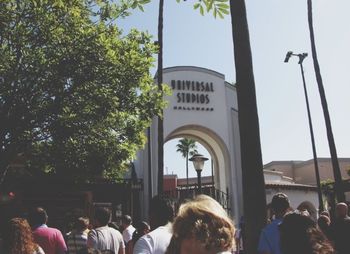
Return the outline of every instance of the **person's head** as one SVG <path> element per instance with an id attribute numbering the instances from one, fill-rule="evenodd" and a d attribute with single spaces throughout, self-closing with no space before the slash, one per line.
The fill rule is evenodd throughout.
<path id="1" fill-rule="evenodd" d="M 271 202 L 271 207 L 275 214 L 277 218 L 279 217 L 283 217 L 283 215 L 287 212 L 290 207 L 290 205 L 289 200 L 287 195 L 283 193 L 278 193 L 274 195 Z"/>
<path id="2" fill-rule="evenodd" d="M 321 212 L 320 215 L 320 216 L 323 215 L 328 217 L 329 218 L 330 218 L 330 214 L 329 211 L 325 210 Z"/>
<path id="3" fill-rule="evenodd" d="M 108 223 L 108 226 L 115 229 L 119 231 L 120 229 L 120 228 L 117 222 L 112 221 Z"/>
<path id="4" fill-rule="evenodd" d="M 76 219 L 74 226 L 75 230 L 77 230 L 79 232 L 85 231 L 88 227 L 90 222 L 88 218 L 84 217 L 80 217 Z"/>
<path id="5" fill-rule="evenodd" d="M 97 207 L 94 212 L 94 222 L 95 226 L 99 227 L 102 226 L 107 226 L 110 221 L 111 217 L 111 213 L 110 209 L 109 209 L 105 207 Z"/>
<path id="6" fill-rule="evenodd" d="M 26 219 L 22 218 L 13 218 L 6 224 L 5 233 L 3 236 L 3 241 L 4 247 L 7 252 L 5 253 L 21 253 L 26 254 L 33 253 L 38 249 L 38 245 L 34 242 L 30 225 L 29 224 Z"/>
<path id="7" fill-rule="evenodd" d="M 339 218 L 345 218 L 348 214 L 348 207 L 346 203 L 341 202 L 336 205 L 336 217 Z"/>
<path id="8" fill-rule="evenodd" d="M 173 202 L 167 197 L 159 195 L 155 195 L 151 200 L 150 205 L 150 220 L 151 228 L 154 229 L 160 226 L 166 225 L 169 222 L 173 221 L 174 215 L 174 209 Z"/>
<path id="9" fill-rule="evenodd" d="M 320 215 L 317 221 L 317 224 L 318 226 L 322 231 L 323 232 L 327 231 L 328 227 L 329 229 L 330 223 L 330 218 L 324 215 Z"/>
<path id="10" fill-rule="evenodd" d="M 123 215 L 121 219 L 122 225 L 124 228 L 125 228 L 132 224 L 132 219 L 130 215 Z"/>
<path id="11" fill-rule="evenodd" d="M 284 254 L 311 254 L 328 254 L 333 253 L 333 249 L 330 243 L 323 233 L 316 226 L 315 222 L 308 216 L 306 216 L 299 212 L 295 213 L 290 213 L 284 216 L 282 223 L 279 225 L 280 235 L 281 249 Z"/>
<path id="12" fill-rule="evenodd" d="M 148 223 L 144 221 L 143 221 L 136 224 L 136 229 L 133 234 L 132 239 L 134 243 L 142 236 L 150 232 L 150 227 Z"/>
<path id="13" fill-rule="evenodd" d="M 36 207 L 29 212 L 28 217 L 29 222 L 32 227 L 36 227 L 47 223 L 48 217 L 47 213 L 45 209 L 41 207 Z"/>
<path id="14" fill-rule="evenodd" d="M 233 222 L 228 216 L 226 212 L 219 203 L 210 197 L 205 195 L 199 195 L 193 200 L 181 205 L 178 214 L 173 223 L 173 234 L 171 242 L 166 253 L 182 254 L 187 253 L 199 253 L 208 254 L 232 250 L 234 243 L 234 236 L 235 230 Z"/>
<path id="15" fill-rule="evenodd" d="M 299 210 L 307 213 L 310 218 L 314 220 L 314 222 L 317 222 L 317 218 L 318 218 L 317 214 L 317 210 L 316 209 L 312 203 L 308 201 L 304 201 L 300 203 L 297 208 Z"/>
<path id="16" fill-rule="evenodd" d="M 142 235 L 147 234 L 150 230 L 150 226 L 147 222 L 143 221 L 142 221 L 136 225 L 136 229 L 138 233 Z"/>

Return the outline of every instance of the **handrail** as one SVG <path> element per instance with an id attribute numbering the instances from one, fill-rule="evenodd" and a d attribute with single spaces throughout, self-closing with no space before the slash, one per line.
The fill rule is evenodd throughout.
<path id="1" fill-rule="evenodd" d="M 209 196 L 216 200 L 228 213 L 231 209 L 229 205 L 229 199 L 228 190 L 226 193 L 218 189 L 217 189 L 213 186 L 203 186 L 202 189 L 202 194 L 208 195 Z M 197 194 L 197 189 L 192 187 L 188 188 L 190 189 L 179 189 L 167 191 L 164 191 L 164 194 L 168 196 L 173 199 L 179 205 L 189 199 L 190 199 L 194 198 Z"/>

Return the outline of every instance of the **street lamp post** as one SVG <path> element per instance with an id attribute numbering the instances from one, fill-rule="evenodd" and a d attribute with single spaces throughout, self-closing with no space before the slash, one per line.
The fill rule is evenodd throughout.
<path id="1" fill-rule="evenodd" d="M 306 53 L 299 54 L 295 54 L 291 51 L 288 51 L 286 55 L 284 62 L 286 63 L 289 61 L 290 57 L 295 56 L 299 57 L 299 62 L 297 63 L 301 66 L 300 67 L 303 83 L 304 92 L 307 110 L 309 126 L 311 139 L 312 146 L 313 156 L 315 171 L 317 187 L 319 204 L 319 211 L 323 211 L 324 210 L 323 203 L 321 187 L 320 180 L 319 169 L 318 165 L 316 149 L 314 135 L 312 122 L 309 103 L 308 96 L 305 79 L 303 65 L 303 60 L 309 55 Z"/>
<path id="2" fill-rule="evenodd" d="M 208 160 L 209 159 L 200 154 L 195 154 L 188 160 L 191 161 L 192 161 L 195 169 L 197 173 L 198 189 L 198 193 L 200 194 L 202 193 L 201 178 L 201 173 L 204 167 L 204 162 Z"/>

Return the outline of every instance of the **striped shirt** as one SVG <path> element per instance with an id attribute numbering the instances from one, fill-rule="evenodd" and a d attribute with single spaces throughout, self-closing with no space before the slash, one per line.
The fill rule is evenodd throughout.
<path id="1" fill-rule="evenodd" d="M 76 254 L 80 249 L 88 247 L 87 246 L 87 239 L 88 231 L 86 230 L 82 232 L 74 232 L 74 231 L 68 236 L 67 243 L 68 250 L 69 254 Z"/>

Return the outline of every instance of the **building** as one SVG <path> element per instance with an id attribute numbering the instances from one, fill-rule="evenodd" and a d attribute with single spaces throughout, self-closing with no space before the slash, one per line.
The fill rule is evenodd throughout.
<path id="1" fill-rule="evenodd" d="M 226 82 L 223 74 L 208 69 L 190 66 L 177 66 L 163 69 L 163 82 L 172 89 L 172 95 L 165 98 L 169 103 L 164 112 L 164 143 L 175 138 L 190 137 L 202 144 L 208 151 L 213 159 L 214 183 L 215 189 L 222 192 L 228 192 L 229 199 L 230 213 L 233 217 L 239 218 L 243 214 L 242 195 L 239 130 L 238 123 L 238 112 L 236 88 L 233 84 Z M 143 196 L 141 205 L 144 209 L 143 216 L 147 217 L 149 199 L 157 193 L 158 173 L 157 136 L 157 119 L 155 119 L 149 131 L 149 143 L 137 154 L 137 159 L 134 163 L 137 177 L 143 180 Z"/>
<path id="2" fill-rule="evenodd" d="M 282 172 L 284 176 L 290 177 L 296 183 L 312 185 L 316 185 L 316 180 L 314 163 L 313 159 L 305 161 L 273 161 L 265 165 L 264 168 L 265 170 L 276 171 Z M 318 158 L 318 162 L 320 178 L 321 181 L 331 180 L 334 181 L 332 163 L 330 158 Z M 349 172 L 350 170 L 350 158 L 338 158 L 341 174 L 343 180 L 350 178 Z"/>
<path id="3" fill-rule="evenodd" d="M 265 165 L 264 168 L 265 171 L 278 172 L 282 173 L 284 177 L 289 177 L 294 183 L 303 185 L 316 186 L 316 180 L 314 163 L 313 159 L 303 161 L 273 161 Z M 330 158 L 317 158 L 319 170 L 321 185 L 323 181 L 324 182 L 333 182 L 334 180 L 332 163 Z M 350 178 L 350 158 L 338 158 L 342 178 L 344 181 L 344 183 L 349 182 Z M 350 199 L 350 192 L 345 192 L 346 200 L 349 201 Z"/>

